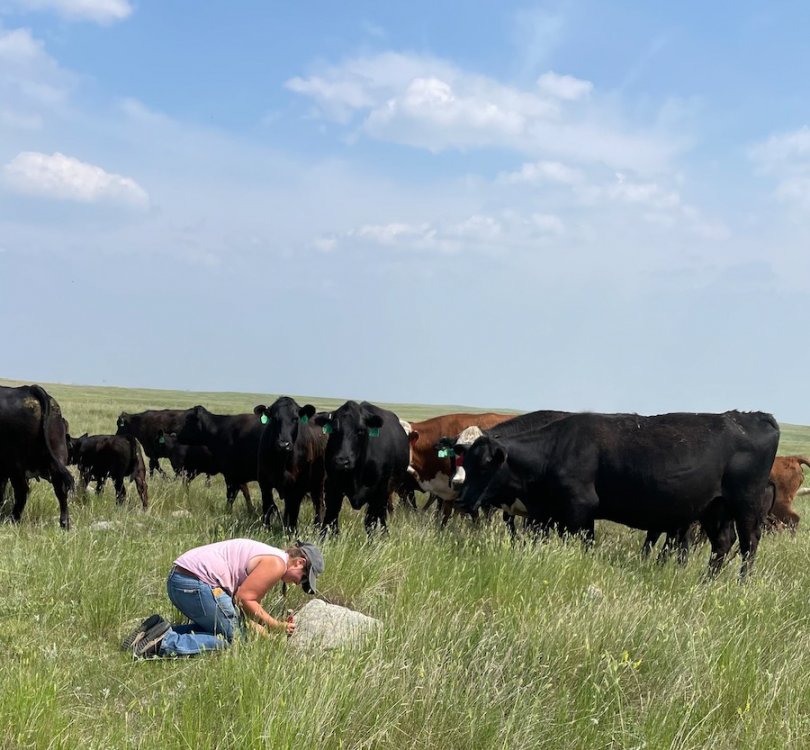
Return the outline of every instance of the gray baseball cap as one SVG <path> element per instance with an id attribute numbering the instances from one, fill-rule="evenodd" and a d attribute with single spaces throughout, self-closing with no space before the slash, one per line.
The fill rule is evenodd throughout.
<path id="1" fill-rule="evenodd" d="M 308 568 L 306 576 L 301 580 L 301 586 L 304 591 L 309 594 L 316 594 L 316 588 L 317 578 L 324 570 L 325 565 L 323 556 L 319 548 L 311 542 L 305 542 L 298 540 L 295 545 L 302 551 L 308 562 Z"/>

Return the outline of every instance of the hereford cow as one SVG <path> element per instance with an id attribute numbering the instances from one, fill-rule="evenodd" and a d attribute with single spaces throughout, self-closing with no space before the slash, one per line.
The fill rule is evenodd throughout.
<path id="1" fill-rule="evenodd" d="M 89 436 L 85 434 L 75 438 L 67 436 L 69 462 L 78 467 L 81 483 L 84 488 L 91 481 L 96 482 L 96 493 L 100 495 L 107 477 L 112 480 L 118 504 L 123 504 L 126 497 L 125 478 L 134 481 L 144 512 L 148 507 L 148 497 L 145 465 L 138 442 L 133 436 L 109 435 L 97 435 Z"/>
<path id="2" fill-rule="evenodd" d="M 301 406 L 291 397 L 280 397 L 268 407 L 262 404 L 255 407 L 254 412 L 261 422 L 266 425 L 260 441 L 258 456 L 258 479 L 262 494 L 263 511 L 262 516 L 265 525 L 269 527 L 273 514 L 279 513 L 272 495 L 274 488 L 284 502 L 283 525 L 289 532 L 296 531 L 301 503 L 305 495 L 309 494 L 313 503 L 316 524 L 321 522 L 325 473 L 324 461 L 327 438 L 321 427 L 310 423 L 316 412 L 315 407 L 309 404 Z"/>
<path id="3" fill-rule="evenodd" d="M 409 458 L 408 437 L 396 414 L 367 402 L 348 401 L 333 413 L 317 413 L 312 421 L 328 434 L 326 453 L 325 512 L 322 525 L 323 534 L 329 529 L 338 532 L 338 518 L 344 495 L 348 498 L 352 507 L 357 510 L 366 505 L 365 526 L 368 533 L 378 524 L 385 530 L 388 509 L 392 493 L 401 486 L 407 470 Z"/>
<path id="4" fill-rule="evenodd" d="M 179 431 L 184 422 L 188 409 L 181 410 L 175 409 L 164 409 L 162 410 L 151 410 L 130 414 L 122 411 L 117 420 L 117 435 L 128 436 L 133 436 L 140 442 L 149 460 L 148 465 L 150 476 L 156 472 L 163 474 L 155 448 L 155 442 L 160 430 L 167 434 Z"/>
<path id="5" fill-rule="evenodd" d="M 552 423 L 543 429 L 510 438 L 482 435 L 463 455 L 467 477 L 457 504 L 470 510 L 487 505 L 501 507 L 592 540 L 595 519 L 607 519 L 643 530 L 682 529 L 700 519 L 712 545 L 710 572 L 718 571 L 733 541 L 732 533 L 735 525 L 743 561 L 740 577 L 744 577 L 753 564 L 765 516 L 770 507 L 769 475 L 779 441 L 779 427 L 772 415 L 759 412 L 743 413 L 734 411 L 721 414 L 670 414 L 648 417 L 631 414 L 575 414 Z"/>
<path id="6" fill-rule="evenodd" d="M 775 458 L 771 473 L 771 477 L 776 487 L 776 499 L 769 515 L 769 525 L 773 528 L 788 528 L 795 531 L 801 517 L 792 509 L 792 504 L 804 480 L 802 465 L 810 467 L 810 458 L 802 456 L 779 456 Z"/>
<path id="7" fill-rule="evenodd" d="M 11 514 L 13 522 L 19 522 L 28 498 L 28 478 L 46 478 L 53 486 L 60 507 L 60 526 L 67 530 L 70 526 L 67 498 L 75 483 L 67 467 L 66 423 L 62 418 L 59 405 L 44 389 L 37 385 L 14 387 L 0 387 L 0 504 L 5 493 L 6 483 L 10 482 L 15 499 Z"/>

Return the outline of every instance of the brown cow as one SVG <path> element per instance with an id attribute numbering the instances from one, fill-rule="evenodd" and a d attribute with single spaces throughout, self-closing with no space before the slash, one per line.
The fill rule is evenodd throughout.
<path id="1" fill-rule="evenodd" d="M 776 498 L 768 518 L 768 526 L 773 529 L 788 527 L 793 530 L 798 526 L 800 517 L 791 506 L 793 501 L 799 491 L 804 479 L 802 464 L 810 467 L 810 458 L 802 456 L 777 456 L 772 467 L 771 476 L 776 488 Z"/>
<path id="2" fill-rule="evenodd" d="M 410 423 L 409 439 L 410 449 L 410 463 L 407 472 L 421 490 L 437 496 L 442 500 L 443 522 L 447 520 L 452 512 L 454 501 L 459 493 L 450 485 L 454 469 L 450 458 L 439 458 L 435 445 L 444 436 L 455 436 L 468 427 L 475 426 L 485 429 L 492 427 L 514 417 L 514 414 L 483 413 L 479 414 L 455 413 L 436 417 L 418 422 Z"/>

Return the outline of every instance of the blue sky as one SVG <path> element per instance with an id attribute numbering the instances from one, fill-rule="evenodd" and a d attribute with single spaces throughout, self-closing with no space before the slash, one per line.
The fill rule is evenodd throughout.
<path id="1" fill-rule="evenodd" d="M 810 402 L 802 398 L 809 361 L 805 331 L 810 303 L 810 89 L 806 43 L 810 6 L 798 3 L 600 3 L 583 0 L 549 3 L 202 3 L 119 0 L 0 0 L 0 375 L 34 381 L 307 394 L 386 401 L 651 413 L 763 408 L 784 421 L 810 424 Z"/>

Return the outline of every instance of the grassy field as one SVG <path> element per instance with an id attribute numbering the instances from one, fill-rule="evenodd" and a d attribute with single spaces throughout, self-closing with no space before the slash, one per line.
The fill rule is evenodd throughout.
<path id="1" fill-rule="evenodd" d="M 173 558 L 192 546 L 240 534 L 283 545 L 281 532 L 265 532 L 239 499 L 228 513 L 221 478 L 208 487 L 198 478 L 187 491 L 173 479 L 150 482 L 151 510 L 138 512 L 133 487 L 126 508 L 115 508 L 112 491 L 72 502 L 73 531 L 59 530 L 56 500 L 47 482 L 34 483 L 21 526 L 0 525 L 0 569 L 5 586 L 0 622 L 0 747 L 9 748 L 526 748 L 810 748 L 810 605 L 807 586 L 810 537 L 803 523 L 796 534 L 769 535 L 763 540 L 754 577 L 744 585 L 737 584 L 738 559 L 710 584 L 701 580 L 709 549 L 697 549 L 686 567 L 640 560 L 641 534 L 612 524 L 598 524 L 595 549 L 585 552 L 578 543 L 511 544 L 500 522 L 477 530 L 457 518 L 440 534 L 431 515 L 396 510 L 387 539 L 366 542 L 361 515 L 344 508 L 341 539 L 324 543 L 327 569 L 321 580 L 324 595 L 385 621 L 381 635 L 354 652 L 296 654 L 287 651 L 285 639 L 239 643 L 228 652 L 198 659 L 134 662 L 117 648 L 121 635 L 151 611 L 171 615 L 163 583 Z M 221 412 L 245 411 L 272 396 L 46 386 L 60 403 L 73 432 L 112 432 L 119 411 L 202 404 Z M 810 453 L 810 428 L 785 425 L 780 453 Z M 442 413 L 443 407 L 394 406 L 405 419 Z M 288 604 L 299 605 L 306 597 L 296 588 Z M 796 503 L 800 514 L 809 510 L 805 497 Z M 314 398 L 319 409 L 338 404 Z M 311 506 L 303 507 L 304 523 L 311 521 Z"/>

